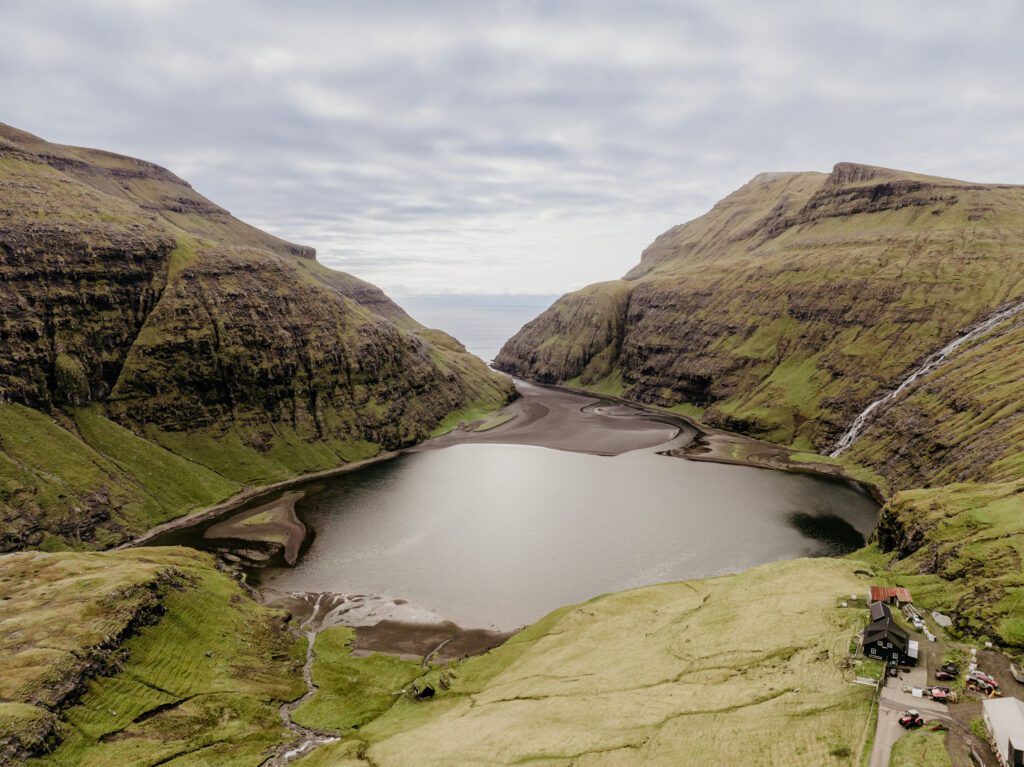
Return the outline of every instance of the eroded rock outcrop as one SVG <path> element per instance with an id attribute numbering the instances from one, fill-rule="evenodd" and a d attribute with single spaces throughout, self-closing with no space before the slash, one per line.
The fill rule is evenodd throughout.
<path id="1" fill-rule="evenodd" d="M 708 214 L 660 235 L 615 289 L 613 302 L 597 285 L 562 298 L 508 342 L 496 359 L 497 367 L 530 379 L 570 382 L 602 354 L 596 369 L 609 371 L 602 388 L 644 402 L 670 407 L 690 402 L 707 422 L 801 448 L 827 451 L 856 415 L 883 391 L 895 387 L 914 366 L 965 328 L 1024 295 L 1024 187 L 976 184 L 842 162 L 830 173 L 764 173 L 714 206 Z M 897 486 L 910 486 L 928 478 L 907 463 L 892 460 L 901 440 L 898 427 L 885 454 L 859 455 Z M 628 308 L 619 333 L 593 344 L 594 318 L 613 313 L 623 301 Z M 940 432 L 940 411 L 918 408 L 914 439 Z M 966 409 L 959 422 L 988 418 L 962 391 L 942 394 Z M 977 463 L 948 445 L 938 451 L 954 461 Z M 999 449 L 997 459 L 1018 450 L 1016 439 Z M 949 467 L 932 460 L 930 472 Z"/>
<path id="2" fill-rule="evenodd" d="M 452 338 L 422 327 L 373 285 L 316 263 L 314 249 L 286 242 L 239 221 L 169 171 L 147 162 L 99 151 L 54 145 L 0 124 L 0 348 L 0 550 L 42 544 L 49 537 L 97 546 L 115 542 L 151 523 L 220 498 L 239 487 L 326 468 L 422 439 L 451 411 L 506 400 L 511 388 Z M 182 494 L 150 464 L 169 464 L 175 456 L 185 458 L 192 482 Z M 42 412 L 50 422 L 43 424 L 28 411 Z M 59 449 L 52 426 L 64 431 Z"/>

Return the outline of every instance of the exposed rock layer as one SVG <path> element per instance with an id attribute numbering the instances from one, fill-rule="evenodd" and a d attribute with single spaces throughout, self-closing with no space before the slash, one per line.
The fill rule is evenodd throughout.
<path id="1" fill-rule="evenodd" d="M 0 348 L 0 477 L 0 550 L 41 544 L 48 534 L 100 546 L 248 484 L 279 479 L 421 440 L 445 415 L 468 406 L 503 402 L 511 390 L 451 337 L 423 328 L 374 286 L 317 264 L 313 249 L 291 244 L 242 223 L 162 167 L 105 152 L 54 145 L 0 124 Z M 134 435 L 222 475 L 201 475 L 203 491 L 171 502 L 117 456 L 110 467 L 101 459 Z M 24 412 L 9 409 L 20 405 L 44 413 L 87 444 L 74 445 L 89 476 L 78 476 L 56 455 L 35 454 L 17 439 L 28 422 L 50 433 Z M 80 409 L 95 408 L 130 431 L 122 434 L 102 425 L 104 445 L 81 431 Z"/>
<path id="2" fill-rule="evenodd" d="M 642 255 L 641 262 L 618 283 L 602 283 L 565 296 L 511 339 L 496 358 L 497 367 L 526 378 L 595 387 L 668 408 L 688 402 L 709 423 L 802 448 L 827 451 L 856 414 L 961 330 L 1024 294 L 1024 187 L 975 184 L 841 162 L 832 173 L 764 173 L 718 203 L 707 215 L 663 233 Z M 896 459 L 907 410 L 893 410 L 887 433 L 891 446 L 871 454 L 871 433 L 857 457 L 883 472 L 896 487 L 927 482 L 951 460 L 961 467 L 951 475 L 963 477 L 978 469 L 977 452 L 963 456 L 944 436 L 923 468 Z M 962 429 L 980 427 L 990 414 L 958 393 L 943 388 L 942 398 L 960 400 Z M 942 411 L 916 409 L 912 432 L 920 437 L 940 431 Z M 996 448 L 997 460 L 1016 450 L 1015 442 Z M 985 478 L 1007 479 L 1018 475 L 998 472 Z M 1013 400 L 1024 407 L 1024 392 Z"/>

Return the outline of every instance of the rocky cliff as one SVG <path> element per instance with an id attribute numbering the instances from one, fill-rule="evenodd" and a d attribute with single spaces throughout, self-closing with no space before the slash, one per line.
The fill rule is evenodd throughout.
<path id="1" fill-rule="evenodd" d="M 105 152 L 56 145 L 0 124 L 0 349 L 0 550 L 71 542 L 89 546 L 110 544 L 159 521 L 226 496 L 240 487 L 327 468 L 422 439 L 451 411 L 505 401 L 510 389 L 454 339 L 422 327 L 374 286 L 318 264 L 311 248 L 293 245 L 243 223 L 158 165 Z"/>
<path id="2" fill-rule="evenodd" d="M 859 412 L 883 392 L 895 387 L 916 365 L 971 324 L 1024 296 L 1024 187 L 976 184 L 842 162 L 830 173 L 762 173 L 696 220 L 669 230 L 644 251 L 639 265 L 618 282 L 595 285 L 564 297 L 510 340 L 495 360 L 499 368 L 526 378 L 593 388 L 700 416 L 706 422 L 801 448 L 827 451 Z M 1013 386 L 1010 337 L 991 353 L 1004 364 L 991 375 L 986 394 L 965 390 L 949 365 L 924 382 L 917 399 L 887 413 L 885 429 L 869 430 L 850 454 L 885 475 L 896 488 L 966 478 L 992 462 L 1003 467 L 987 479 L 1020 476 L 1014 461 L 1019 445 L 1015 413 L 1024 406 L 1024 392 Z M 972 449 L 963 449 L 954 438 L 965 429 L 979 437 Z M 909 442 L 929 444 L 926 460 L 907 456 Z"/>

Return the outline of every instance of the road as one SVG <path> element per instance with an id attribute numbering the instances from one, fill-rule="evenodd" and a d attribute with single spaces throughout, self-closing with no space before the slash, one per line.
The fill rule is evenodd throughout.
<path id="1" fill-rule="evenodd" d="M 922 688 L 927 682 L 927 670 L 922 666 L 901 673 L 899 677 L 890 679 L 886 687 L 882 689 L 879 701 L 879 711 L 874 744 L 869 767 L 888 767 L 892 748 L 896 742 L 906 732 L 898 723 L 899 715 L 908 708 L 916 708 L 927 722 L 936 719 L 951 722 L 945 706 L 925 698 L 916 698 L 909 694 L 903 692 L 904 685 Z"/>

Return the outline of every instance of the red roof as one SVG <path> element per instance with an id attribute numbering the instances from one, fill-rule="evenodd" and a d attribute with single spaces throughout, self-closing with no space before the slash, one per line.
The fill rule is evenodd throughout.
<path id="1" fill-rule="evenodd" d="M 899 603 L 912 603 L 912 598 L 908 589 L 899 587 L 870 586 L 870 601 L 874 602 L 878 601 L 887 602 L 895 598 Z"/>

